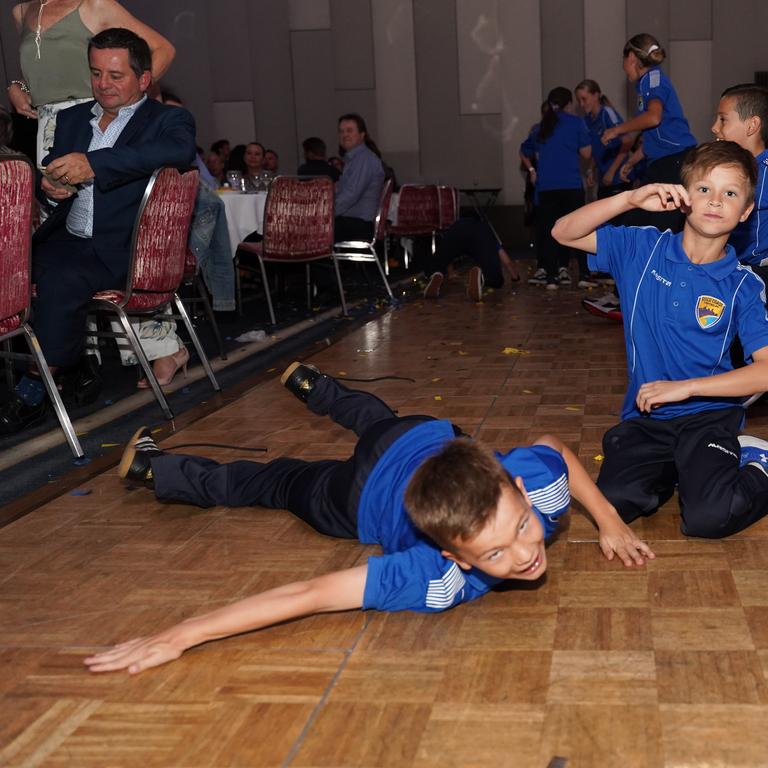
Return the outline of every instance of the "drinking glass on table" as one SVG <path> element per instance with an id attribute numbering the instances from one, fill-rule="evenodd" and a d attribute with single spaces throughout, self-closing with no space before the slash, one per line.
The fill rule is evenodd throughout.
<path id="1" fill-rule="evenodd" d="M 228 182 L 231 189 L 239 192 L 243 191 L 243 177 L 241 171 L 231 170 L 227 172 L 226 177 Z"/>

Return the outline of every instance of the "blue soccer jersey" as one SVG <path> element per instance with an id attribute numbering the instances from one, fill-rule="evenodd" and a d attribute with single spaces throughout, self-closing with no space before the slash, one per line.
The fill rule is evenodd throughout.
<path id="1" fill-rule="evenodd" d="M 661 232 L 653 227 L 615 227 L 607 225 L 597 229 L 597 253 L 589 257 L 590 269 L 608 272 L 615 278 L 621 297 L 629 383 L 622 411 L 622 420 L 641 416 L 635 402 L 638 389 L 643 383 L 660 380 L 674 381 L 715 375 L 732 370 L 729 349 L 735 336 L 739 335 L 746 361 L 756 351 L 768 345 L 768 320 L 766 316 L 764 283 L 749 268 L 740 266 L 733 248 L 726 246 L 725 257 L 712 263 L 696 264 L 691 262 L 682 247 L 682 233 Z M 650 418 L 666 419 L 740 404 L 741 398 L 695 398 L 663 405 L 651 411 Z"/>
<path id="2" fill-rule="evenodd" d="M 635 84 L 638 98 L 637 107 L 638 114 L 647 112 L 649 100 L 659 100 L 663 106 L 661 123 L 657 127 L 643 131 L 643 151 L 649 162 L 680 152 L 698 143 L 691 132 L 675 90 L 668 78 L 658 67 L 654 67 L 644 74 Z"/>
<path id="3" fill-rule="evenodd" d="M 583 119 L 566 112 L 560 112 L 554 130 L 544 142 L 539 139 L 540 125 L 535 126 L 530 137 L 521 146 L 522 153 L 531 156 L 530 147 L 534 146 L 537 159 L 537 173 L 536 188 L 537 192 L 565 189 L 581 189 L 583 185 L 581 175 L 579 150 L 591 144 L 588 130 Z"/>
<path id="4" fill-rule="evenodd" d="M 620 176 L 620 165 L 616 170 L 611 180 L 604 183 L 602 179 L 619 153 L 623 140 L 619 137 L 614 138 L 606 146 L 602 143 L 601 138 L 605 130 L 623 122 L 622 118 L 616 110 L 609 106 L 603 105 L 595 117 L 588 112 L 584 118 L 590 136 L 592 149 L 592 156 L 597 166 L 599 174 L 598 182 L 600 186 L 607 186 L 624 183 Z"/>
<path id="5" fill-rule="evenodd" d="M 381 545 L 384 555 L 370 557 L 362 608 L 389 611 L 410 610 L 422 612 L 440 611 L 479 597 L 500 581 L 476 569 L 465 571 L 441 554 L 441 549 L 417 530 L 410 520 L 403 504 L 405 489 L 412 475 L 425 459 L 436 453 L 455 436 L 450 421 L 429 421 L 417 425 L 395 441 L 380 458 L 366 481 L 360 500 L 358 515 L 359 538 L 362 543 Z M 570 501 L 566 464 L 559 453 L 545 446 L 533 446 L 495 455 L 512 477 L 521 476 L 547 537 L 555 530 L 559 518 L 568 508 Z"/>
<path id="6" fill-rule="evenodd" d="M 768 176 L 768 149 L 756 157 L 758 176 L 755 191 L 755 207 L 746 221 L 739 224 L 731 234 L 728 242 L 735 250 L 739 261 L 744 264 L 762 266 L 768 265 L 768 184 L 766 180 Z"/>

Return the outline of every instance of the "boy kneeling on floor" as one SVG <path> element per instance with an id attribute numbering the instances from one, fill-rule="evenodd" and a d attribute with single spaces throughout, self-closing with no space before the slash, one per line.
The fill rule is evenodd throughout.
<path id="1" fill-rule="evenodd" d="M 683 534 L 711 538 L 729 536 L 760 520 L 768 511 L 768 442 L 740 434 L 744 421 L 743 399 L 768 389 L 768 322 L 763 281 L 748 267 L 741 266 L 727 239 L 736 226 L 748 218 L 753 208 L 756 170 L 752 154 L 731 141 L 717 141 L 692 149 L 680 170 L 684 185 L 652 184 L 592 203 L 558 220 L 551 233 L 561 244 L 590 253 L 590 268 L 611 273 L 623 298 L 623 318 L 629 381 L 620 423 L 604 434 L 604 457 L 597 484 L 625 522 L 653 514 L 678 489 Z M 636 208 L 656 212 L 680 209 L 687 215 L 683 231 L 677 235 L 651 227 L 615 227 L 604 224 L 615 216 Z M 733 370 L 728 349 L 738 334 L 748 366 Z"/>

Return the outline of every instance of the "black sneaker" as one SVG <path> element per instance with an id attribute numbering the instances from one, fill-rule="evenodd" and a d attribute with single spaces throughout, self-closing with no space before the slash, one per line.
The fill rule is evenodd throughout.
<path id="1" fill-rule="evenodd" d="M 124 452 L 118 469 L 118 473 L 121 479 L 133 482 L 141 483 L 153 488 L 153 476 L 151 464 L 151 459 L 166 453 L 159 449 L 151 436 L 151 430 L 147 427 L 142 427 L 133 435 Z"/>
<path id="2" fill-rule="evenodd" d="M 318 368 L 310 364 L 301 363 L 297 361 L 291 364 L 282 375 L 280 380 L 283 385 L 299 399 L 303 402 L 306 402 L 316 383 L 323 375 Z"/>
<path id="3" fill-rule="evenodd" d="M 81 406 L 91 404 L 97 399 L 103 388 L 103 382 L 100 371 L 100 365 L 96 355 L 88 354 L 83 357 L 77 367 L 67 372 L 61 377 L 60 384 L 61 396 L 64 403 L 68 405 Z"/>
<path id="4" fill-rule="evenodd" d="M 0 435 L 12 435 L 41 422 L 45 419 L 48 405 L 47 394 L 40 404 L 35 406 L 28 405 L 15 392 L 10 395 L 10 400 L 0 408 Z"/>

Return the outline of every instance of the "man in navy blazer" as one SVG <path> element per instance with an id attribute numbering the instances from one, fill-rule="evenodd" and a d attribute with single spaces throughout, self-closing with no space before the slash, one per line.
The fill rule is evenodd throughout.
<path id="1" fill-rule="evenodd" d="M 195 127 L 193 118 L 185 109 L 165 106 L 145 96 L 151 81 L 151 54 L 147 43 L 130 30 L 113 28 L 103 31 L 90 40 L 88 51 L 94 100 L 59 112 L 53 148 L 43 162 L 45 170 L 41 183 L 42 193 L 59 204 L 35 234 L 33 245 L 33 276 L 37 290 L 32 323 L 51 371 L 77 366 L 82 351 L 88 302 L 96 291 L 125 287 L 133 226 L 151 172 L 164 165 L 186 170 L 195 158 Z M 0 410 L 0 434 L 11 434 L 42 419 L 45 413 L 46 397 L 41 377 L 33 369 L 22 377 L 10 401 Z"/>

